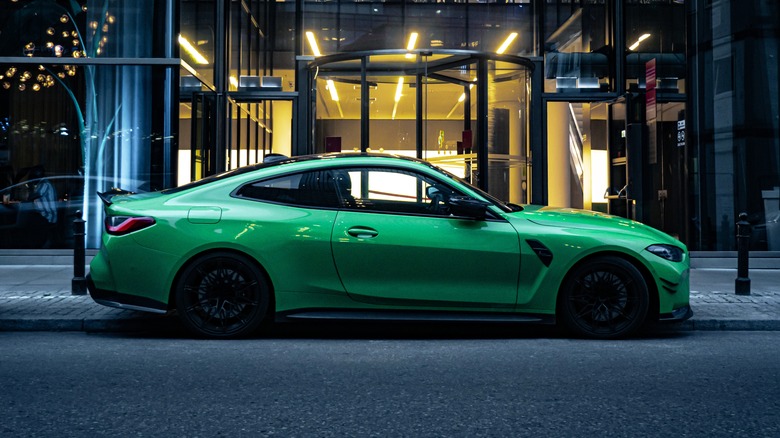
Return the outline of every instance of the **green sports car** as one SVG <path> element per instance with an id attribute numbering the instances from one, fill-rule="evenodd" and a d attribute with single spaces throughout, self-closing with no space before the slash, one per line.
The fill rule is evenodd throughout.
<path id="1" fill-rule="evenodd" d="M 632 335 L 643 323 L 653 320 L 679 321 L 690 317 L 688 252 L 682 242 L 640 223 L 591 211 L 506 204 L 449 173 L 421 160 L 376 154 L 329 154 L 291 158 L 281 157 L 156 193 L 130 194 L 121 191 L 100 194 L 107 207 L 101 250 L 92 261 L 88 283 L 90 294 L 99 304 L 161 313 L 176 312 L 185 326 L 197 335 L 215 338 L 247 336 L 273 320 L 336 319 L 479 321 L 561 323 L 579 337 L 616 338 Z"/>

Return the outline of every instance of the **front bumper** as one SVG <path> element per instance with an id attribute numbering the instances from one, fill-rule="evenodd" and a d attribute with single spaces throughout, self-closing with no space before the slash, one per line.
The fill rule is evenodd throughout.
<path id="1" fill-rule="evenodd" d="M 167 304 L 144 297 L 140 297 L 97 288 L 89 273 L 86 278 L 88 291 L 91 297 L 96 303 L 110 307 L 148 312 L 162 314 L 167 313 Z"/>
<path id="2" fill-rule="evenodd" d="M 658 322 L 679 322 L 687 320 L 693 316 L 693 312 L 689 304 L 685 306 L 674 310 L 670 313 L 667 313 L 659 315 Z"/>

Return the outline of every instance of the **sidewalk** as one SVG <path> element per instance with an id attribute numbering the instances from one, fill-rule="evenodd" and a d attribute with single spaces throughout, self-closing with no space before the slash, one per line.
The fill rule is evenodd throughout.
<path id="1" fill-rule="evenodd" d="M 60 265 L 0 265 L 0 331 L 104 331 L 111 332 L 149 330 L 158 327 L 175 327 L 179 324 L 176 318 L 127 310 L 111 308 L 96 304 L 88 295 L 71 295 L 72 266 Z M 680 330 L 780 330 L 780 271 L 773 269 L 755 269 L 750 271 L 751 295 L 739 296 L 734 293 L 735 269 L 691 269 L 691 303 L 694 313 L 693 318 L 676 326 Z"/>

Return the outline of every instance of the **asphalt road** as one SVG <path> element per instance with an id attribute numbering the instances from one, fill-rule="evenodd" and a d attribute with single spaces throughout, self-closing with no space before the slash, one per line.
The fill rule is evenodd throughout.
<path id="1" fill-rule="evenodd" d="M 611 436 L 767 437 L 780 435 L 780 335 L 776 332 L 689 332 L 612 342 L 565 339 L 552 334 L 506 336 L 499 330 L 474 333 L 457 329 L 419 327 L 399 335 L 395 329 L 354 326 L 345 330 L 300 329 L 273 337 L 235 341 L 192 340 L 176 335 L 122 335 L 71 333 L 0 333 L 0 436 L 271 436 Z"/>

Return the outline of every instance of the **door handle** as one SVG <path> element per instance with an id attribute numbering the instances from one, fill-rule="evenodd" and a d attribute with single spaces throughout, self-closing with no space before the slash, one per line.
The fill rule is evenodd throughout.
<path id="1" fill-rule="evenodd" d="M 352 236 L 357 238 L 364 239 L 372 238 L 376 237 L 379 233 L 375 230 L 367 227 L 353 227 L 348 229 L 347 233 Z"/>

